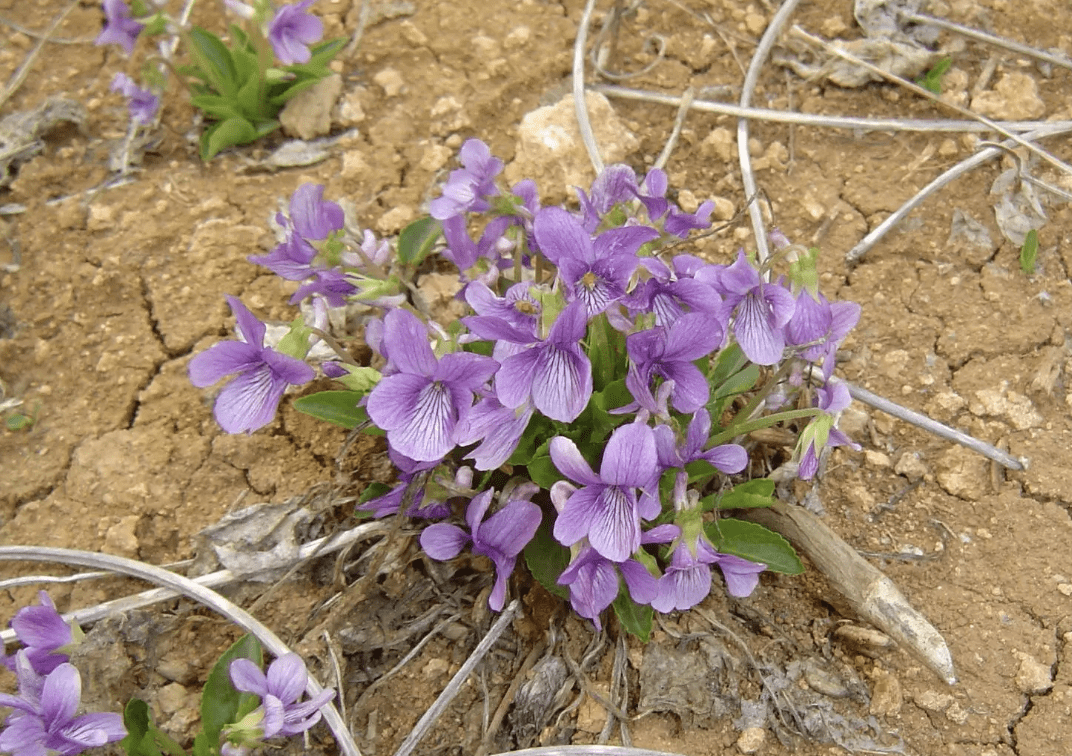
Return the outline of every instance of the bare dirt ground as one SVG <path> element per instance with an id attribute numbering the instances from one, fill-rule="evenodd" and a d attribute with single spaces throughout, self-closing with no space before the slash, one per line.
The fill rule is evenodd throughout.
<path id="1" fill-rule="evenodd" d="M 1012 472 L 863 406 L 850 419 L 863 453 L 836 451 L 817 490 L 828 524 L 887 573 L 948 640 L 960 681 L 950 688 L 904 652 L 854 642 L 822 576 L 765 576 L 751 599 L 709 598 L 702 612 L 667 619 L 648 646 L 625 641 L 628 729 L 634 745 L 698 756 L 733 753 L 753 742 L 760 754 L 828 754 L 845 748 L 957 756 L 1043 756 L 1072 752 L 1072 391 L 1072 283 L 1072 209 L 1050 206 L 1035 274 L 1026 277 L 995 223 L 990 184 L 1012 161 L 990 163 L 942 190 L 850 269 L 843 254 L 918 189 L 972 150 L 960 134 L 860 132 L 755 123 L 750 148 L 776 223 L 791 239 L 823 248 L 824 292 L 861 303 L 863 318 L 847 344 L 842 376 L 1029 459 L 1027 472 Z M 1 114 L 27 112 L 57 94 L 84 104 L 84 122 L 50 130 L 41 153 L 20 165 L 0 199 L 0 375 L 6 394 L 39 409 L 32 429 L 0 432 L 0 542 L 100 550 L 162 564 L 192 556 L 195 535 L 240 503 L 281 502 L 337 483 L 336 497 L 391 475 L 382 447 L 364 440 L 334 463 L 345 436 L 285 407 L 275 424 L 251 437 L 224 435 L 212 421 L 210 399 L 185 379 L 189 357 L 231 332 L 224 294 L 237 295 L 262 318 L 291 319 L 280 280 L 245 261 L 274 244 L 267 219 L 305 180 L 326 184 L 326 197 L 350 199 L 362 224 L 390 236 L 419 214 L 465 137 L 480 137 L 508 163 L 522 156 L 522 116 L 565 95 L 582 2 L 504 1 L 366 2 L 371 9 L 357 52 L 340 65 L 343 86 L 328 159 L 305 167 L 266 171 L 257 164 L 281 138 L 199 163 L 191 109 L 174 81 L 166 101 L 159 142 L 121 186 L 105 189 L 109 155 L 126 131 L 126 106 L 107 89 L 114 73 L 138 64 L 90 43 L 103 22 L 98 3 L 82 2 L 70 13 Z M 322 629 L 340 655 L 348 716 L 365 754 L 391 754 L 487 629 L 487 575 L 482 564 L 429 565 L 402 533 L 385 558 L 318 563 L 274 590 L 253 612 L 307 655 L 321 680 L 332 675 Z M 511 591 L 524 597 L 524 615 L 419 748 L 419 754 L 495 752 L 537 743 L 596 742 L 608 715 L 593 695 L 609 692 L 618 634 L 597 638 L 527 579 L 518 578 Z M 610 67 L 634 72 L 653 60 L 643 35 L 663 34 L 667 57 L 628 85 L 678 95 L 688 86 L 736 102 L 748 60 L 774 9 L 734 0 L 651 0 L 626 17 Z M 176 603 L 156 612 L 152 639 L 125 634 L 130 673 L 110 696 L 146 687 L 164 728 L 180 734 L 196 719 L 196 695 L 209 664 L 234 634 L 212 618 Z M 941 44 L 954 58 L 945 93 L 968 104 L 981 93 L 1018 118 L 1072 119 L 1072 72 L 942 34 Z M 842 115 L 938 118 L 949 114 L 889 83 L 850 89 L 810 81 L 769 62 L 752 101 L 763 107 Z M 693 111 L 667 167 L 672 187 L 744 207 L 732 118 Z M 943 3 L 942 16 L 1037 46 L 1072 53 L 1072 17 L 1064 1 Z M 662 150 L 676 114 L 670 106 L 611 100 L 625 160 L 642 172 Z M 0 80 L 8 81 L 66 2 L 1 0 Z M 576 682 L 528 714 L 519 704 L 487 738 L 484 730 L 517 675 L 528 680 L 532 665 Z M 803 3 L 791 20 L 828 39 L 861 37 L 849 3 Z M 94 580 L 50 589 L 61 608 L 83 606 L 125 592 L 130 586 Z M 358 0 L 319 0 L 328 36 L 353 35 L 362 11 Z M 752 233 L 744 220 L 703 243 L 702 254 L 726 261 Z M 347 525 L 353 505 L 321 494 L 313 535 Z M 348 613 L 332 614 L 323 604 L 371 563 L 394 570 L 343 595 Z M 549 171 L 537 177 L 546 202 L 565 198 L 567 175 Z M 982 224 L 988 240 L 950 236 L 957 210 Z M 370 687 L 435 627 L 439 630 L 401 672 Z M 222 29 L 220 6 L 203 1 L 194 21 Z M 24 588 L 7 592 L 1 617 L 33 595 Z M 264 587 L 228 591 L 248 607 Z M 1046 142 L 1064 160 L 1072 159 L 1066 139 Z M 709 618 L 746 643 L 768 686 L 735 640 Z M 329 733 L 320 729 L 313 746 L 331 754 Z M 1036 173 L 1060 184 L 1060 175 L 1043 165 Z"/>

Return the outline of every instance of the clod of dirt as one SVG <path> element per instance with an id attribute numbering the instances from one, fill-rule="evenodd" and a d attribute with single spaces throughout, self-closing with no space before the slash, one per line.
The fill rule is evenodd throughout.
<path id="1" fill-rule="evenodd" d="M 332 74 L 302 92 L 287 102 L 278 116 L 283 129 L 287 135 L 306 140 L 329 134 L 331 127 L 331 112 L 342 91 L 342 78 L 337 74 Z"/>
<path id="2" fill-rule="evenodd" d="M 1015 654 L 1020 660 L 1020 666 L 1016 675 L 1015 682 L 1017 689 L 1028 695 L 1037 695 L 1050 690 L 1054 685 L 1050 667 L 1041 663 L 1029 654 L 1021 652 Z"/>
<path id="3" fill-rule="evenodd" d="M 940 486 L 949 494 L 972 501 L 980 500 L 987 492 L 988 478 L 986 460 L 974 452 L 956 444 L 940 455 L 936 465 L 936 477 Z"/>
<path id="4" fill-rule="evenodd" d="M 1025 120 L 1038 118 L 1045 113 L 1046 107 L 1038 92 L 1037 84 L 1031 76 L 1021 72 L 1010 72 L 1002 76 L 993 89 L 981 92 L 971 99 L 971 108 L 982 115 L 999 120 Z"/>
<path id="5" fill-rule="evenodd" d="M 522 117 L 515 160 L 505 168 L 505 178 L 512 184 L 527 178 L 535 181 L 541 192 L 541 201 L 545 206 L 573 199 L 573 186 L 590 186 L 595 176 L 583 144 L 577 124 L 573 96 L 567 95 L 554 105 L 535 109 Z M 599 93 L 586 92 L 585 99 L 596 141 L 606 164 L 620 163 L 638 150 L 641 144 L 618 116 L 605 96 Z"/>

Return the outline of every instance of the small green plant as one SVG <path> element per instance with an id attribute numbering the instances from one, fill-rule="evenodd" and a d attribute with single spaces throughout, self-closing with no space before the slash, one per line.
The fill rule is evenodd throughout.
<path id="1" fill-rule="evenodd" d="M 1035 270 L 1038 248 L 1038 237 L 1036 229 L 1031 229 L 1027 234 L 1024 243 L 1021 248 L 1020 255 L 1020 266 L 1025 275 L 1031 275 Z"/>
<path id="2" fill-rule="evenodd" d="M 939 96 L 942 91 L 942 77 L 947 73 L 951 66 L 952 62 L 952 57 L 945 57 L 940 60 L 928 71 L 915 81 L 918 85 Z"/>
<path id="3" fill-rule="evenodd" d="M 13 411 L 4 415 L 4 426 L 10 431 L 16 432 L 29 429 L 36 423 L 38 414 L 40 407 L 40 403 L 36 403 L 32 411 L 28 414 L 21 411 Z M 9 410 L 22 405 L 21 400 L 16 400 L 17 403 L 10 406 Z M 0 409 L 4 409 L 1 405 Z"/>

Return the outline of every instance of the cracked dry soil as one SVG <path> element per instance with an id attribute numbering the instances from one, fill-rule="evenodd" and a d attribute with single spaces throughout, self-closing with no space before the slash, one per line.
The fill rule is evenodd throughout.
<path id="1" fill-rule="evenodd" d="M 125 185 L 101 191 L 109 154 L 125 131 L 125 107 L 107 88 L 113 73 L 137 64 L 89 43 L 102 24 L 97 3 L 82 2 L 61 26 L 3 113 L 29 111 L 53 94 L 77 99 L 88 108 L 84 124 L 52 129 L 41 154 L 20 165 L 0 204 L 25 208 L 2 216 L 0 374 L 6 393 L 40 409 L 32 430 L 0 434 L 0 542 L 108 551 L 160 564 L 192 556 L 194 535 L 240 503 L 283 501 L 335 480 L 348 493 L 391 474 L 381 445 L 361 440 L 333 467 L 345 435 L 284 408 L 275 424 L 251 437 L 222 435 L 211 419 L 211 398 L 187 384 L 189 356 L 231 332 L 223 294 L 234 294 L 265 319 L 290 320 L 284 284 L 244 260 L 274 244 L 267 219 L 302 181 L 323 182 L 328 198 L 350 198 L 361 223 L 390 236 L 418 214 L 465 137 L 480 136 L 509 164 L 518 155 L 522 116 L 563 96 L 582 2 L 371 2 L 373 8 L 358 51 L 341 65 L 343 92 L 332 133 L 344 134 L 321 164 L 271 172 L 251 168 L 279 139 L 200 164 L 187 133 L 194 115 L 174 84 L 166 102 L 160 141 Z M 842 255 L 917 189 L 970 152 L 967 140 L 946 134 L 865 134 L 757 123 L 752 130 L 758 182 L 772 203 L 774 221 L 791 239 L 823 248 L 823 292 L 862 303 L 863 318 L 846 345 L 844 377 L 1031 460 L 1026 473 L 1004 472 L 974 454 L 860 406 L 845 419 L 864 452 L 835 451 L 817 493 L 832 528 L 881 566 L 948 640 L 960 680 L 949 688 L 902 651 L 867 645 L 829 602 L 823 577 L 765 575 L 754 597 L 740 602 L 713 595 L 704 607 L 746 642 L 768 676 L 786 681 L 786 696 L 821 718 L 811 737 L 787 736 L 769 715 L 750 736 L 761 754 L 841 753 L 841 744 L 955 756 L 1055 756 L 1072 753 L 1072 440 L 1069 337 L 1072 326 L 1072 209 L 1051 205 L 1034 276 L 1020 273 L 1017 252 L 996 227 L 988 186 L 1005 166 L 990 163 L 941 191 L 850 270 Z M 403 542 L 390 575 L 369 586 L 350 612 L 329 622 L 341 649 L 351 722 L 366 753 L 391 753 L 487 629 L 486 574 L 467 565 L 428 566 Z M 627 642 L 632 744 L 698 756 L 737 752 L 741 728 L 753 725 L 740 706 L 761 695 L 756 676 L 699 614 L 669 618 L 648 647 Z M 642 3 L 622 27 L 616 66 L 635 71 L 651 60 L 642 35 L 653 30 L 667 37 L 667 58 L 630 84 L 676 95 L 689 85 L 739 94 L 741 70 L 771 14 L 767 5 L 733 0 Z M 180 734 L 196 720 L 195 694 L 212 660 L 234 633 L 184 604 L 157 610 L 152 637 L 122 630 L 123 675 L 90 674 L 112 697 L 146 688 L 162 726 Z M 541 590 L 517 578 L 526 613 L 418 750 L 422 753 L 476 753 L 487 706 L 494 710 L 527 656 L 546 641 L 548 622 L 564 630 L 552 653 L 580 660 L 592 639 L 584 625 L 561 617 Z M 667 171 L 682 203 L 715 195 L 739 211 L 743 202 L 732 118 L 690 113 Z M 883 83 L 850 90 L 804 81 L 768 63 L 753 101 L 768 107 L 834 114 L 943 117 L 937 108 Z M 304 652 L 322 680 L 331 670 L 318 628 L 336 575 L 327 559 L 275 590 L 254 613 Z M 954 60 L 949 96 L 965 98 L 1013 72 L 1034 81 L 1047 119 L 1072 116 L 1072 73 L 996 51 L 991 80 L 980 80 L 993 51 L 945 36 Z M 1072 51 L 1072 21 L 1063 0 L 1042 0 L 1022 8 L 1001 0 L 945 4 L 948 18 L 1048 48 Z M 595 742 L 607 714 L 590 698 L 561 716 L 576 690 L 525 727 L 515 713 L 486 745 L 499 751 L 537 742 Z M 0 46 L 0 76 L 7 81 L 65 2 L 0 0 L 7 28 Z M 664 106 L 612 100 L 612 118 L 633 137 L 625 159 L 642 172 L 662 149 L 675 113 Z M 803 3 L 792 20 L 826 37 L 859 37 L 848 3 Z M 134 589 L 125 583 L 90 581 L 51 589 L 61 608 L 87 605 Z M 361 10 L 358 0 L 320 0 L 328 36 L 353 33 Z M 710 259 L 727 260 L 751 233 L 740 220 L 699 245 Z M 590 686 L 608 690 L 614 639 L 588 655 Z M 992 241 L 975 244 L 950 234 L 955 209 L 982 223 Z M 398 675 L 370 687 L 444 617 L 451 620 Z M 566 195 L 561 165 L 533 169 L 549 201 Z M 663 688 L 653 671 L 697 667 L 706 673 Z M 320 529 L 347 525 L 349 504 L 319 512 Z M 218 5 L 201 3 L 194 21 L 219 29 Z M 33 594 L 23 587 L 3 596 L 3 617 Z M 229 593 L 248 607 L 263 588 L 246 586 Z M 1068 161 L 1068 141 L 1051 140 L 1049 147 Z M 312 748 L 333 752 L 323 730 Z"/>

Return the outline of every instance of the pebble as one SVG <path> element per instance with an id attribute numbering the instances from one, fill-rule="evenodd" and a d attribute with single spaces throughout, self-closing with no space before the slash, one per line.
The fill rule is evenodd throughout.
<path id="1" fill-rule="evenodd" d="M 867 449 L 864 453 L 865 462 L 871 467 L 884 468 L 888 468 L 892 466 L 891 458 L 885 453 Z"/>
<path id="2" fill-rule="evenodd" d="M 911 482 L 915 482 L 924 478 L 928 472 L 928 468 L 922 461 L 918 452 L 905 452 L 898 459 L 894 467 L 895 473 L 905 476 Z"/>
<path id="3" fill-rule="evenodd" d="M 386 68 L 373 75 L 372 79 L 384 92 L 387 97 L 392 97 L 396 96 L 402 92 L 404 88 L 405 82 L 402 76 L 397 70 L 390 68 Z"/>
<path id="4" fill-rule="evenodd" d="M 750 727 L 743 730 L 737 740 L 736 745 L 737 749 L 742 753 L 747 754 L 752 754 L 758 752 L 764 744 L 766 739 L 767 733 L 764 728 L 756 727 Z"/>
<path id="5" fill-rule="evenodd" d="M 340 75 L 332 74 L 289 100 L 280 112 L 279 119 L 283 130 L 287 135 L 306 140 L 329 134 L 331 129 L 331 113 L 342 90 L 342 80 Z"/>
<path id="6" fill-rule="evenodd" d="M 891 717 L 899 714 L 903 704 L 903 694 L 900 682 L 897 677 L 887 672 L 883 671 L 877 674 L 874 682 L 872 696 L 870 704 L 869 713 L 874 716 Z"/>
<path id="7" fill-rule="evenodd" d="M 1041 663 L 1029 654 L 1019 652 L 1015 654 L 1020 660 L 1020 666 L 1015 678 L 1015 684 L 1018 690 L 1027 695 L 1034 695 L 1044 693 L 1050 690 L 1053 686 L 1050 667 Z"/>

